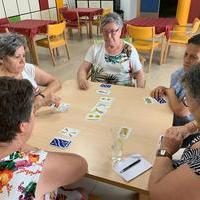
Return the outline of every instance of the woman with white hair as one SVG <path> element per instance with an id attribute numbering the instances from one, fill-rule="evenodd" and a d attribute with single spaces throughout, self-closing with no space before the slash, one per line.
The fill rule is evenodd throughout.
<path id="1" fill-rule="evenodd" d="M 123 22 L 119 15 L 115 13 L 110 13 L 105 15 L 101 22 L 101 31 L 103 36 L 104 42 L 98 44 L 94 44 L 88 51 L 85 57 L 84 61 L 81 65 L 78 71 L 77 78 L 80 89 L 88 89 L 89 85 L 87 78 L 91 76 L 91 80 L 94 81 L 113 84 L 129 86 L 133 86 L 133 79 L 137 80 L 136 81 L 137 87 L 144 87 L 144 73 L 142 68 L 142 64 L 140 63 L 139 56 L 136 50 L 133 45 L 125 41 L 120 38 L 123 25 Z"/>

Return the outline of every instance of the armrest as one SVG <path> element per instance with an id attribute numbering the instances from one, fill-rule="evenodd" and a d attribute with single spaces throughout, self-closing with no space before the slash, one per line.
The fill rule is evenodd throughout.
<path id="1" fill-rule="evenodd" d="M 183 28 L 186 27 L 184 28 L 190 27 L 188 28 L 192 27 L 192 24 L 187 24 L 189 25 L 176 25 L 175 28 L 179 28 L 178 27 L 182 28 L 183 26 Z"/>

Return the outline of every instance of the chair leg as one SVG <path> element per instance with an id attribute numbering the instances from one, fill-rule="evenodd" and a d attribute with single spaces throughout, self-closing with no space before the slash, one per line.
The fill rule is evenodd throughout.
<path id="1" fill-rule="evenodd" d="M 147 72 L 151 71 L 150 70 L 152 61 L 154 49 L 152 47 L 152 49 L 150 53 L 150 58 L 149 62 L 148 71 Z"/>
<path id="2" fill-rule="evenodd" d="M 53 52 L 54 51 L 50 48 L 49 48 L 52 60 L 54 67 L 55 65 L 55 60 Z"/>
<path id="3" fill-rule="evenodd" d="M 72 40 L 73 39 L 73 35 L 72 28 L 69 28 L 68 30 L 69 36 Z"/>
<path id="4" fill-rule="evenodd" d="M 166 63 L 166 59 L 168 54 L 169 44 L 168 42 L 167 42 L 164 54 L 164 58 L 163 62 Z"/>
<path id="5" fill-rule="evenodd" d="M 81 25 L 78 29 L 80 37 L 81 39 L 82 37 L 82 29 Z"/>
<path id="6" fill-rule="evenodd" d="M 57 56 L 59 56 L 59 52 L 58 48 L 56 48 L 56 52 Z"/>
<path id="7" fill-rule="evenodd" d="M 160 65 L 163 64 L 164 57 L 164 53 L 165 49 L 164 46 L 164 42 L 162 42 L 161 46 L 160 59 Z"/>
<path id="8" fill-rule="evenodd" d="M 65 42 L 66 51 L 68 56 L 68 59 L 70 59 L 69 49 L 67 43 Z"/>
<path id="9" fill-rule="evenodd" d="M 86 24 L 86 28 L 87 36 L 89 37 L 88 24 Z"/>

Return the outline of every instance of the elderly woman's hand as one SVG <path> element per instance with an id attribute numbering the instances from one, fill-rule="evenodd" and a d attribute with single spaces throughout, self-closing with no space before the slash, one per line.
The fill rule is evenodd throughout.
<path id="1" fill-rule="evenodd" d="M 43 106 L 48 106 L 52 104 L 55 104 L 56 107 L 58 107 L 60 103 L 61 99 L 61 98 L 51 93 L 50 93 L 48 94 L 47 94 L 43 100 Z"/>
<path id="2" fill-rule="evenodd" d="M 160 87 L 155 88 L 151 93 L 150 95 L 154 98 L 157 98 L 162 97 L 167 94 L 166 93 L 167 88 L 163 86 L 158 86 Z"/>
<path id="3" fill-rule="evenodd" d="M 51 93 L 47 94 L 44 97 L 38 96 L 35 98 L 34 107 L 34 109 L 35 111 L 44 106 L 48 106 L 52 104 L 55 104 L 56 107 L 58 107 L 60 103 L 61 98 Z"/>
<path id="4" fill-rule="evenodd" d="M 170 129 L 170 130 L 168 129 L 165 134 L 162 140 L 161 145 L 161 149 L 164 149 L 172 155 L 179 150 L 182 144 L 184 138 L 184 134 L 180 134 L 179 132 L 175 131 L 175 132 Z"/>
<path id="5" fill-rule="evenodd" d="M 170 127 L 170 128 L 166 130 L 165 134 L 172 134 L 181 135 L 179 136 L 184 138 L 182 139 L 184 139 L 190 135 L 191 134 L 190 131 L 187 126 L 174 126 Z"/>
<path id="6" fill-rule="evenodd" d="M 87 90 L 89 88 L 89 84 L 87 79 L 83 78 L 79 78 L 78 80 L 79 88 L 85 90 Z"/>

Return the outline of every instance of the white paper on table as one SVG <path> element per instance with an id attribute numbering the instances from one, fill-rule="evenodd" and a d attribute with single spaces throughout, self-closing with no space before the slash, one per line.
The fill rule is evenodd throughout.
<path id="1" fill-rule="evenodd" d="M 114 171 L 120 176 L 127 181 L 129 181 L 138 176 L 152 167 L 152 164 L 147 161 L 138 154 L 133 154 L 127 158 L 120 161 L 116 163 L 113 167 Z M 137 158 L 140 158 L 140 162 L 136 164 L 130 168 L 126 171 L 121 173 L 119 172 L 128 166 L 135 161 L 139 159 Z"/>

